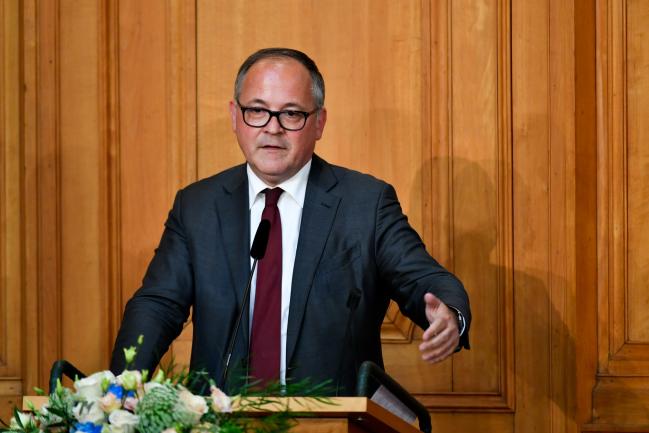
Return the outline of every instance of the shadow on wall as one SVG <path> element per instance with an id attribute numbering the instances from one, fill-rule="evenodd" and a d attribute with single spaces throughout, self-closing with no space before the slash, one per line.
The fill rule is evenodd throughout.
<path id="1" fill-rule="evenodd" d="M 549 412 L 558 409 L 568 418 L 574 418 L 575 360 L 575 342 L 565 323 L 569 296 L 566 280 L 552 271 L 550 261 L 551 255 L 549 209 L 541 201 L 547 196 L 542 184 L 531 184 L 522 174 L 514 173 L 512 179 L 513 191 L 504 193 L 512 195 L 513 209 L 501 209 L 500 203 L 507 197 L 498 196 L 505 188 L 496 188 L 497 161 L 474 161 L 461 158 L 439 158 L 424 162 L 416 174 L 414 185 L 423 185 L 423 179 L 432 179 L 432 209 L 423 209 L 423 220 L 431 239 L 443 240 L 449 247 L 449 258 L 441 261 L 462 280 L 470 296 L 473 319 L 470 333 L 472 349 L 453 356 L 451 391 L 478 395 L 495 393 L 504 395 L 507 383 L 514 383 L 514 403 L 517 413 L 528 415 L 541 424 L 549 423 Z M 447 168 L 451 185 L 435 185 L 435 178 L 421 174 L 444 173 Z M 416 394 L 429 394 L 431 389 L 423 389 L 411 382 L 409 390 Z M 513 329 L 506 329 L 505 319 L 508 312 L 513 318 Z M 506 352 L 508 339 L 513 341 L 513 352 L 510 357 Z M 411 191 L 411 200 L 418 200 L 422 191 Z M 448 201 L 440 202 L 446 198 L 438 191 L 449 191 Z M 498 212 L 506 212 L 510 215 L 506 219 Z M 443 213 L 438 206 L 450 207 Z M 436 256 L 431 244 L 427 249 Z M 505 230 L 511 231 L 508 236 L 503 236 Z M 506 297 L 508 288 L 512 293 Z"/>

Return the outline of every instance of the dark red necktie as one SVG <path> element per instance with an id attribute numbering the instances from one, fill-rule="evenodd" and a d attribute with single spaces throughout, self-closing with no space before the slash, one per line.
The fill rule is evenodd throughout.
<path id="1" fill-rule="evenodd" d="M 262 385 L 279 379 L 280 359 L 280 329 L 281 307 L 282 261 L 282 235 L 280 214 L 277 205 L 278 200 L 283 191 L 281 188 L 265 189 L 265 206 L 261 218 L 270 221 L 270 230 L 268 244 L 264 257 L 259 262 L 257 272 L 257 279 L 250 348 L 250 375 L 255 379 L 262 380 Z"/>

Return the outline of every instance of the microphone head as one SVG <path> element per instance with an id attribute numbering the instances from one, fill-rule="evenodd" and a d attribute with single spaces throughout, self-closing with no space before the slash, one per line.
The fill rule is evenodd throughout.
<path id="1" fill-rule="evenodd" d="M 262 219 L 259 225 L 254 238 L 250 253 L 251 257 L 254 259 L 260 260 L 264 257 L 268 242 L 269 236 L 270 226 L 270 222 L 266 219 Z"/>

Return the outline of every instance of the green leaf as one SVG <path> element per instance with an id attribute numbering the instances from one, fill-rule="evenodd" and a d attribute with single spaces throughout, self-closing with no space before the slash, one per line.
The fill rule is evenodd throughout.
<path id="1" fill-rule="evenodd" d="M 19 413 L 20 413 L 17 408 L 14 408 L 14 418 L 16 422 L 17 425 L 23 430 L 24 430 L 24 427 L 21 420 Z"/>

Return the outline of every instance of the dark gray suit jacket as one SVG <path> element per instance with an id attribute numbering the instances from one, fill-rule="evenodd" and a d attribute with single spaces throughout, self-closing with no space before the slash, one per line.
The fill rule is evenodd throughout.
<path id="1" fill-rule="evenodd" d="M 431 291 L 445 303 L 460 310 L 468 323 L 460 344 L 468 349 L 468 331 L 471 319 L 468 297 L 460 281 L 430 257 L 417 233 L 410 227 L 391 186 L 368 175 L 331 165 L 314 155 L 306 192 L 292 282 L 287 342 L 287 380 L 298 380 L 309 377 L 315 382 L 331 379 L 342 386 L 342 395 L 354 393 L 357 362 L 371 360 L 382 366 L 380 327 L 390 300 L 395 300 L 403 313 L 424 329 L 428 326 L 424 311 L 423 295 Z M 159 245 L 140 288 L 126 305 L 122 325 L 116 340 L 110 369 L 120 373 L 124 365 L 122 348 L 135 344 L 138 334 L 144 334 L 144 341 L 134 367 L 153 370 L 171 343 L 179 334 L 192 309 L 193 331 L 191 370 L 206 370 L 218 383 L 229 338 L 233 331 L 250 268 L 249 246 L 250 240 L 248 186 L 245 165 L 240 165 L 193 184 L 178 192 Z M 245 369 L 248 350 L 248 310 L 247 306 L 231 364 Z M 352 288 L 361 289 L 360 303 L 353 315 L 351 341 L 344 336 L 349 311 L 346 304 Z M 341 358 L 344 366 L 338 375 Z"/>

